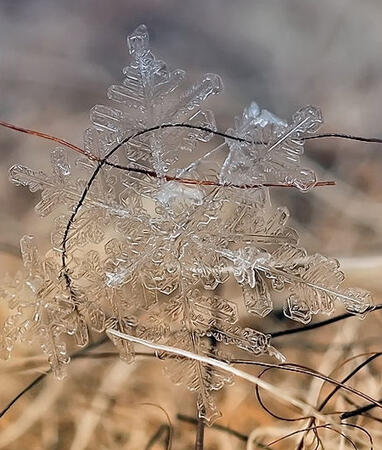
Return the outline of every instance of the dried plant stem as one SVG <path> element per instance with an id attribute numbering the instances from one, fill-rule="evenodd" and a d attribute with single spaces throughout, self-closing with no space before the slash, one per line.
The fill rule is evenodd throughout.
<path id="1" fill-rule="evenodd" d="M 0 121 L 0 126 L 4 127 L 20 132 L 39 137 L 43 139 L 49 140 L 67 147 L 73 150 L 86 156 L 90 159 L 95 159 L 95 157 L 89 153 L 77 146 L 63 139 L 38 131 L 21 127 L 13 124 L 2 121 Z"/>
<path id="2" fill-rule="evenodd" d="M 336 433 L 343 437 L 354 449 L 354 450 L 358 450 L 358 448 L 355 444 L 352 439 L 351 439 L 343 433 L 333 428 L 328 423 L 326 424 L 320 425 L 316 425 L 295 431 L 281 437 L 267 444 L 270 447 L 284 440 L 294 436 L 300 433 L 304 433 L 310 431 L 314 431 L 320 429 L 326 429 Z"/>
<path id="3" fill-rule="evenodd" d="M 52 372 L 52 369 L 49 369 L 48 371 L 40 375 L 36 378 L 27 386 L 16 396 L 9 403 L 0 413 L 0 420 L 4 416 L 11 407 L 27 392 L 42 381 L 46 376 Z M 79 358 L 84 355 L 91 350 L 100 346 L 109 341 L 105 336 L 99 340 L 89 345 L 85 348 L 80 350 L 71 356 L 72 360 L 73 359 Z"/>
<path id="4" fill-rule="evenodd" d="M 370 403 L 368 404 L 350 411 L 344 412 L 342 415 L 341 413 L 340 419 L 343 420 L 363 414 L 368 412 L 376 407 L 377 406 L 372 403 Z M 378 401 L 382 402 L 382 398 Z"/>
<path id="5" fill-rule="evenodd" d="M 269 333 L 273 339 L 288 335 L 299 333 L 312 330 L 318 328 L 329 325 L 336 322 L 344 320 L 349 318 L 356 317 L 353 313 L 345 313 L 340 315 L 339 315 L 326 320 L 304 326 L 302 327 L 289 329 L 287 330 L 282 330 L 277 332 L 273 332 Z M 382 309 L 382 304 L 377 304 L 370 307 L 366 309 L 365 314 L 380 310 Z"/>
<path id="6" fill-rule="evenodd" d="M 357 373 L 364 367 L 366 366 L 374 360 L 382 355 L 382 352 L 377 352 L 372 355 L 356 367 L 346 376 L 341 380 L 341 383 L 345 383 L 351 379 Z M 322 411 L 330 400 L 338 391 L 342 387 L 338 386 L 335 386 L 332 391 L 328 394 L 318 407 L 318 411 Z M 299 443 L 296 450 L 302 450 L 304 443 L 304 435 Z M 315 423 L 315 419 L 311 417 L 308 427 L 312 427 Z M 342 420 L 342 415 L 341 418 Z"/>
<path id="7" fill-rule="evenodd" d="M 40 375 L 36 378 L 21 391 L 18 393 L 0 413 L 0 420 L 8 411 L 22 396 L 36 385 L 45 378 L 47 374 L 51 372 L 51 370 L 47 371 L 49 372 Z"/>
<path id="8" fill-rule="evenodd" d="M 369 357 L 352 370 L 348 375 L 341 380 L 341 383 L 345 383 L 351 379 L 357 373 L 364 367 L 371 363 L 373 360 L 381 356 L 382 352 L 376 352 Z M 339 386 L 336 386 L 327 396 L 318 407 L 318 411 L 322 411 L 323 409 L 330 400 L 336 393 L 340 388 Z"/>
<path id="9" fill-rule="evenodd" d="M 157 350 L 178 355 L 187 358 L 221 369 L 248 381 L 256 386 L 269 392 L 275 397 L 295 406 L 307 415 L 311 415 L 324 422 L 328 420 L 313 407 L 304 402 L 290 396 L 283 390 L 265 381 L 260 378 L 238 369 L 229 364 L 217 359 L 197 354 L 175 347 L 153 343 L 137 337 L 123 333 L 113 329 L 108 329 L 107 333 L 125 340 Z M 238 364 L 246 364 L 278 369 L 315 376 L 330 382 L 335 385 L 339 385 L 342 388 L 372 402 L 377 406 L 382 408 L 382 404 L 365 394 L 344 384 L 313 370 L 306 369 L 301 366 L 290 364 L 281 364 L 277 365 L 248 360 L 232 360 L 231 363 Z"/>
<path id="10" fill-rule="evenodd" d="M 196 438 L 195 445 L 195 450 L 203 450 L 204 448 L 204 433 L 205 425 L 203 419 L 199 418 L 198 417 L 197 422 Z"/>
<path id="11" fill-rule="evenodd" d="M 0 120 L 0 126 L 1 126 L 20 132 L 36 136 L 46 140 L 50 140 L 70 148 L 97 161 L 97 157 L 85 151 L 81 148 L 65 140 L 46 133 L 26 128 Z M 312 136 L 302 136 L 301 140 L 309 140 L 327 138 L 337 138 L 347 140 L 359 141 L 361 142 L 382 144 L 382 139 L 374 137 L 371 138 L 343 133 L 336 133 L 323 133 Z M 252 143 L 251 141 L 224 133 L 205 127 L 198 127 L 190 124 L 186 124 L 190 128 L 196 129 L 195 128 L 221 136 L 230 139 L 243 142 Z"/>
<path id="12" fill-rule="evenodd" d="M 348 140 L 358 141 L 368 143 L 373 143 L 382 144 L 382 139 L 380 138 L 376 138 L 374 137 L 370 138 L 342 133 L 321 133 L 323 134 L 319 134 L 312 136 L 307 136 L 302 139 L 307 140 L 326 138 L 338 138 Z"/>
<path id="13" fill-rule="evenodd" d="M 366 399 L 373 400 L 370 404 L 365 407 L 359 408 L 351 412 L 342 414 L 340 417 L 342 419 L 365 412 L 373 407 L 380 406 L 382 401 L 376 402 L 368 396 L 331 378 L 309 369 L 291 364 L 283 365 L 279 365 L 246 360 L 232 360 L 231 363 L 236 364 L 242 364 L 255 365 L 261 367 L 271 368 L 305 374 L 319 378 L 334 385 L 347 391 Z M 105 337 L 98 341 L 79 351 L 72 355 L 72 359 L 83 358 L 90 356 L 95 357 L 100 356 L 102 357 L 117 356 L 117 354 L 109 352 L 105 353 L 89 355 L 89 351 L 98 347 L 107 341 Z M 17 395 L 4 410 L 0 414 L 1 418 L 19 398 L 46 377 L 52 371 L 48 371 L 37 378 Z M 215 429 L 229 433 L 244 441 L 248 439 L 248 437 L 227 427 L 216 425 L 212 425 Z M 196 419 L 178 414 L 178 419 L 196 424 L 199 422 Z M 155 357 L 155 353 L 136 352 L 137 355 Z M 178 350 L 179 354 L 183 355 L 184 351 L 179 349 L 174 349 L 171 347 L 166 347 L 166 351 L 173 350 Z M 371 361 L 370 358 L 357 368 L 357 371 Z M 373 360 L 380 353 L 371 355 Z M 261 448 L 270 448 L 266 446 L 260 445 Z M 130 337 L 131 340 L 137 340 L 137 338 Z M 162 347 L 154 344 L 152 347 Z M 354 375 L 354 370 L 350 376 Z M 213 363 L 216 360 L 212 359 Z M 269 386 L 273 389 L 273 386 Z"/>
<path id="14" fill-rule="evenodd" d="M 151 449 L 155 443 L 161 439 L 163 434 L 167 432 L 167 441 L 169 441 L 170 427 L 166 424 L 162 424 L 150 439 L 145 448 L 145 450 L 151 450 Z M 166 448 L 170 448 L 168 444 Z"/>
<path id="15" fill-rule="evenodd" d="M 268 363 L 249 360 L 233 359 L 229 361 L 231 364 L 248 365 L 252 365 L 265 368 L 282 370 L 290 372 L 295 373 L 313 376 L 325 381 L 335 386 L 340 386 L 344 390 L 352 393 L 363 399 L 367 399 L 376 407 L 382 408 L 382 403 L 372 398 L 368 395 L 356 389 L 346 385 L 332 378 L 312 369 L 307 368 L 304 366 L 292 363 L 276 364 L 272 364 Z M 261 387 L 259 383 L 257 386 Z"/>
<path id="16" fill-rule="evenodd" d="M 65 140 L 42 132 L 17 126 L 0 120 L 0 126 L 2 126 L 17 131 L 32 135 L 61 144 L 85 156 L 89 159 L 118 169 L 135 173 L 139 173 L 150 176 L 154 178 L 159 178 L 159 176 L 155 171 L 120 165 L 104 160 Z M 244 142 L 252 144 L 253 142 L 246 139 L 220 132 L 210 128 L 183 123 L 170 123 L 156 126 L 149 129 L 138 131 L 132 136 L 125 139 L 114 148 L 112 152 L 130 140 L 146 133 L 161 129 L 172 128 L 186 128 L 208 132 L 215 135 L 240 142 Z M 175 181 L 183 184 L 209 186 L 232 187 L 243 189 L 257 188 L 262 186 L 269 187 L 278 187 L 293 188 L 295 185 L 288 183 L 262 183 L 246 185 L 225 184 L 207 180 L 198 180 L 164 175 L 163 178 L 167 181 Z M 330 180 L 328 181 L 317 181 L 313 187 L 331 186 L 335 185 L 335 181 Z"/>
<path id="17" fill-rule="evenodd" d="M 58 383 L 51 379 L 51 382 L 45 386 L 41 393 L 31 402 L 26 407 L 22 409 L 20 416 L 15 420 L 8 423 L 6 427 L 2 429 L 0 440 L 0 448 L 10 448 L 10 445 L 41 419 L 42 416 L 47 413 L 62 392 L 65 386 L 65 383 Z"/>
<path id="18" fill-rule="evenodd" d="M 109 329 L 106 333 L 134 343 L 143 345 L 152 349 L 175 354 L 187 358 L 215 367 L 219 368 L 248 381 L 253 384 L 258 385 L 269 392 L 276 397 L 296 406 L 298 408 L 310 414 L 316 415 L 317 414 L 311 406 L 286 394 L 283 390 L 276 387 L 262 380 L 255 376 L 234 367 L 218 359 L 196 354 L 189 351 L 169 346 L 153 343 L 140 338 L 123 333 L 113 329 Z M 324 419 L 324 416 L 318 415 L 320 420 Z"/>
<path id="19" fill-rule="evenodd" d="M 269 333 L 273 339 L 288 335 L 294 334 L 311 330 L 329 325 L 338 321 L 344 320 L 355 316 L 349 313 L 346 313 L 327 320 L 311 324 L 303 327 L 284 330 Z M 106 337 L 105 337 L 98 341 L 75 353 L 70 357 L 73 359 L 77 359 L 85 357 L 90 357 L 95 359 L 105 357 L 118 356 L 118 353 L 96 354 L 88 354 L 91 350 L 100 346 L 109 341 Z M 12 399 L 9 403 L 0 413 L 0 419 L 4 416 L 13 405 L 27 392 L 42 381 L 45 377 L 51 373 L 50 369 L 45 373 L 40 375 L 29 384 Z M 319 376 L 314 372 L 304 372 L 301 368 L 297 369 L 293 369 L 289 367 L 277 365 L 268 365 L 265 363 L 258 363 L 253 361 L 236 359 L 238 360 L 232 360 L 231 363 L 242 364 L 253 364 L 265 367 L 270 366 L 284 370 L 293 370 L 313 376 Z M 340 417 L 344 419 L 358 415 L 368 411 L 382 404 L 382 398 L 376 402 L 370 402 L 369 404 L 351 411 L 343 413 Z M 370 308 L 369 312 L 373 312 L 382 309 L 382 304 L 378 304 Z M 155 353 L 149 353 L 141 352 L 135 354 L 141 356 L 150 356 L 154 357 Z M 329 378 L 325 381 L 332 382 Z"/>
<path id="20" fill-rule="evenodd" d="M 244 434 L 225 426 L 217 424 L 213 424 L 210 428 L 220 431 L 225 432 L 235 437 L 244 442 L 247 442 L 248 438 L 248 436 Z M 198 424 L 198 420 L 192 417 L 187 416 L 182 414 L 177 414 L 177 419 L 181 421 L 196 425 Z"/>

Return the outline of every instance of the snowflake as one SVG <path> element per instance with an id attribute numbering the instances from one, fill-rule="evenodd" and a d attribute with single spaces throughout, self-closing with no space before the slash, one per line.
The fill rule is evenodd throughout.
<path id="1" fill-rule="evenodd" d="M 114 330 L 156 343 L 179 347 L 197 354 L 230 361 L 230 352 L 237 348 L 254 356 L 268 354 L 282 359 L 282 355 L 270 344 L 270 335 L 240 325 L 238 303 L 221 297 L 218 287 L 233 279 L 241 289 L 243 302 L 248 313 L 263 317 L 272 311 L 275 291 L 284 295 L 284 313 L 288 317 L 306 324 L 317 313 L 331 313 L 338 301 L 350 312 L 363 315 L 372 301 L 367 291 L 341 288 L 343 276 L 337 261 L 316 254 L 311 256 L 298 246 L 298 234 L 287 225 L 289 211 L 271 206 L 269 189 L 265 185 L 270 182 L 290 184 L 302 190 L 309 190 L 316 182 L 315 173 L 300 166 L 305 136 L 315 133 L 322 122 L 320 110 L 311 106 L 298 110 L 289 124 L 253 103 L 223 136 L 223 142 L 206 152 L 206 144 L 214 138 L 215 122 L 212 112 L 201 108 L 208 97 L 221 92 L 222 84 L 218 75 L 207 74 L 191 88 L 181 89 L 186 74 L 180 70 L 171 71 L 150 52 L 147 29 L 141 25 L 127 38 L 131 62 L 123 71 L 125 78 L 121 84 L 109 87 L 108 95 L 115 107 L 96 105 L 91 112 L 91 126 L 84 133 L 84 151 L 93 158 L 80 157 L 73 165 L 67 149 L 57 148 L 51 154 L 51 175 L 16 164 L 10 170 L 11 180 L 18 185 L 27 186 L 32 192 L 41 191 L 41 199 L 35 208 L 42 217 L 55 212 L 56 224 L 52 234 L 52 250 L 40 257 L 30 236 L 21 239 L 25 273 L 11 280 L 5 278 L 1 290 L 12 312 L 4 325 L 0 351 L 6 358 L 16 342 L 37 338 L 54 372 L 61 379 L 70 360 L 66 350 L 66 337 L 74 336 L 77 344 L 84 347 L 89 341 L 88 327 L 98 332 Z M 170 379 L 197 393 L 198 414 L 210 424 L 220 415 L 212 394 L 233 380 L 227 373 L 200 362 L 162 353 Z M 134 361 L 134 349 L 131 343 L 117 336 L 108 334 L 123 358 L 128 362 Z M 106 161 L 99 163 L 117 147 L 118 151 Z M 133 170 L 119 170 L 126 166 Z"/>

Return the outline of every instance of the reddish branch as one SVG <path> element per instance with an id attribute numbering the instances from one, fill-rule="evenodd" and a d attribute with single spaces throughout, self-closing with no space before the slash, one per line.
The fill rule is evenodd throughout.
<path id="1" fill-rule="evenodd" d="M 0 120 L 0 126 L 55 142 L 71 149 L 85 156 L 89 159 L 98 162 L 102 161 L 102 159 L 65 140 L 42 132 L 17 126 Z M 182 178 L 166 175 L 163 178 L 167 181 L 175 181 L 183 184 L 196 185 L 211 186 L 234 187 L 242 189 L 246 189 L 255 188 L 263 186 L 268 187 L 278 187 L 289 188 L 296 187 L 290 183 L 261 183 L 249 185 L 223 184 L 208 180 L 199 180 L 184 178 Z M 190 124 L 165 124 L 162 128 L 167 128 L 173 126 L 202 130 L 224 137 L 234 139 L 239 141 L 251 143 L 251 142 L 243 138 L 232 136 L 204 127 L 194 126 Z M 156 178 L 160 177 L 155 171 L 124 166 L 108 162 L 104 163 L 118 169 L 126 170 L 131 172 L 140 173 Z M 330 180 L 328 181 L 317 181 L 314 185 L 314 187 L 330 186 L 336 185 L 335 181 Z"/>

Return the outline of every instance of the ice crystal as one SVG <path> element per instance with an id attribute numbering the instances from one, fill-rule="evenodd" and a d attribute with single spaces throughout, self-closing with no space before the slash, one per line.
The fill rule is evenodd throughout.
<path id="1" fill-rule="evenodd" d="M 283 358 L 270 343 L 270 335 L 241 325 L 237 303 L 221 296 L 218 287 L 230 279 L 236 282 L 242 293 L 242 300 L 248 313 L 263 317 L 272 311 L 275 291 L 284 295 L 285 316 L 307 324 L 316 313 L 332 313 L 336 303 L 342 303 L 349 312 L 362 315 L 372 302 L 366 291 L 342 288 L 343 275 L 337 261 L 317 254 L 311 256 L 298 246 L 298 234 L 287 225 L 289 214 L 286 208 L 272 207 L 267 182 L 287 183 L 306 191 L 316 183 L 315 173 L 301 166 L 305 136 L 316 132 L 322 121 L 320 110 L 311 106 L 300 109 L 289 123 L 252 103 L 234 123 L 218 146 L 207 149 L 205 143 L 214 138 L 215 122 L 212 112 L 201 108 L 208 97 L 221 91 L 222 83 L 217 75 L 207 74 L 191 88 L 181 89 L 185 73 L 180 70 L 171 71 L 150 52 L 147 29 L 141 25 L 127 38 L 131 63 L 123 71 L 125 78 L 121 85 L 112 85 L 107 93 L 114 106 L 95 106 L 91 112 L 91 126 L 84 133 L 84 150 L 96 158 L 80 158 L 73 164 L 69 150 L 57 148 L 51 152 L 51 174 L 17 165 L 10 169 L 11 181 L 42 194 L 36 209 L 42 217 L 55 212 L 56 224 L 52 234 L 52 249 L 44 256 L 40 256 L 30 236 L 22 237 L 21 244 L 25 273 L 13 279 L 5 278 L 1 290 L 11 312 L 2 332 L 1 351 L 5 358 L 18 341 L 37 339 L 57 376 L 62 377 L 69 361 L 65 337 L 73 336 L 80 347 L 89 343 L 88 327 L 100 333 L 111 329 L 227 361 L 235 348 L 254 356 L 265 354 Z M 208 365 L 162 353 L 170 378 L 196 392 L 199 415 L 211 424 L 219 415 L 212 393 L 232 381 L 229 375 Z M 134 361 L 134 349 L 131 343 L 114 335 L 109 335 L 123 359 L 129 362 Z M 122 170 L 98 163 L 117 145 L 122 146 L 108 161 L 118 165 L 122 163 L 136 171 Z M 147 132 L 143 131 L 164 124 L 179 124 Z M 99 172 L 90 186 L 88 181 L 96 168 Z M 195 181 L 190 183 L 179 182 L 180 177 Z"/>

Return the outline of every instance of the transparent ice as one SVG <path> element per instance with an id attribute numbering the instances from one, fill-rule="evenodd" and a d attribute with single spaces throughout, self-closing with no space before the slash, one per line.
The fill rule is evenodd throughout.
<path id="1" fill-rule="evenodd" d="M 310 106 L 299 109 L 289 123 L 252 103 L 225 133 L 243 141 L 215 136 L 209 130 L 216 130 L 213 112 L 204 109 L 205 100 L 223 90 L 219 75 L 208 74 L 192 87 L 183 88 L 185 73 L 181 70 L 171 71 L 150 52 L 147 29 L 142 24 L 127 38 L 131 63 L 122 70 L 125 77 L 121 84 L 109 87 L 108 96 L 114 106 L 96 105 L 91 112 L 91 126 L 84 132 L 84 150 L 101 159 L 113 148 L 134 133 L 160 124 L 185 123 L 199 128 L 165 128 L 144 134 L 123 145 L 109 161 L 141 169 L 140 173 L 103 167 L 85 199 L 72 225 L 67 242 L 68 260 L 66 269 L 71 281 L 70 290 L 64 280 L 61 259 L 63 237 L 70 217 L 97 162 L 84 157 L 74 160 L 70 150 L 58 147 L 51 152 L 51 170 L 49 174 L 17 164 L 10 169 L 11 181 L 42 195 L 36 209 L 41 216 L 56 215 L 55 227 L 52 232 L 52 249 L 45 255 L 39 254 L 32 237 L 26 236 L 20 240 L 25 272 L 11 278 L 5 276 L 1 285 L 2 298 L 9 303 L 10 314 L 1 333 L 0 351 L 7 358 L 16 342 L 38 340 L 54 372 L 61 379 L 70 360 L 65 344 L 71 336 L 80 347 L 89 343 L 89 329 L 101 332 L 110 329 L 228 361 L 233 351 L 238 348 L 253 357 L 268 354 L 282 360 L 282 356 L 271 344 L 269 335 L 248 327 L 242 327 L 237 303 L 221 296 L 219 286 L 232 279 L 242 291 L 242 300 L 248 313 L 263 317 L 272 312 L 275 291 L 284 295 L 284 312 L 287 317 L 306 324 L 318 313 L 332 314 L 336 303 L 342 303 L 348 311 L 362 316 L 372 302 L 369 293 L 358 289 L 346 289 L 341 286 L 344 278 L 337 261 L 317 254 L 311 255 L 298 246 L 298 234 L 287 225 L 289 214 L 286 208 L 273 208 L 270 199 L 270 191 L 263 183 L 288 183 L 305 192 L 315 185 L 316 179 L 314 172 L 301 166 L 305 136 L 316 133 L 322 122 L 320 110 Z M 220 415 L 212 394 L 233 380 L 228 374 L 204 364 L 163 353 L 167 372 L 172 380 L 197 393 L 198 414 L 210 424 Z M 109 335 L 125 361 L 134 361 L 134 348 L 128 341 Z M 170 176 L 195 180 L 200 183 L 189 184 L 168 180 Z"/>

